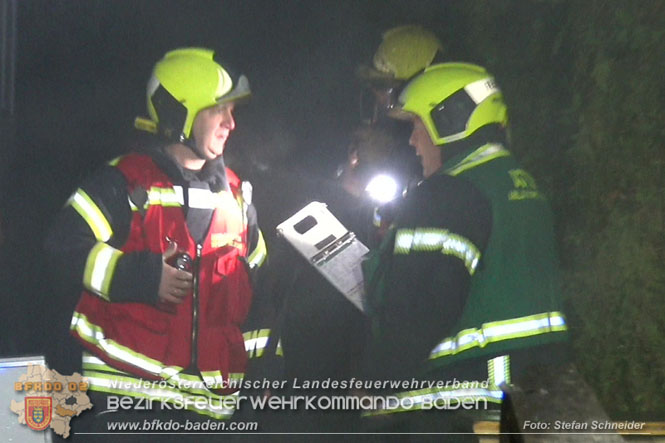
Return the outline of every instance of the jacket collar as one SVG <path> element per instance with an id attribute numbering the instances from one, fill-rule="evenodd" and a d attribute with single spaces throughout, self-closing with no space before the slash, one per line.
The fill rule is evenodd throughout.
<path id="1" fill-rule="evenodd" d="M 163 170 L 175 184 L 186 186 L 192 181 L 204 182 L 208 184 L 212 192 L 218 192 L 222 190 L 230 190 L 226 174 L 226 169 L 224 161 L 222 157 L 206 162 L 203 168 L 199 171 L 195 171 L 184 168 L 167 153 L 164 146 L 159 146 L 148 151 L 155 164 Z"/>

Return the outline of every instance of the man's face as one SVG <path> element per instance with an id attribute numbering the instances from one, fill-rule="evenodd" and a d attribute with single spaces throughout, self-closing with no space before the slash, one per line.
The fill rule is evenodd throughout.
<path id="1" fill-rule="evenodd" d="M 201 110 L 197 115 L 194 121 L 192 129 L 192 134 L 196 142 L 197 148 L 200 154 L 207 160 L 212 160 L 222 155 L 225 147 L 225 144 L 231 132 L 235 127 L 235 122 L 233 116 L 234 103 L 226 103 Z"/>
<path id="2" fill-rule="evenodd" d="M 419 117 L 414 116 L 413 121 L 413 127 L 411 135 L 409 139 L 409 144 L 414 146 L 417 155 L 420 159 L 423 169 L 423 175 L 426 179 L 442 167 L 442 158 L 441 147 L 437 146 L 433 144 L 424 124 Z"/>

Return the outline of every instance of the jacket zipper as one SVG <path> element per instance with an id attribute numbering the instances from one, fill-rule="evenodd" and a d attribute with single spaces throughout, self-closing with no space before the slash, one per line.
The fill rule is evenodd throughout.
<path id="1" fill-rule="evenodd" d="M 201 257 L 202 245 L 200 244 L 196 244 L 196 257 L 194 263 L 193 287 L 192 310 L 192 325 L 191 348 L 191 352 L 190 367 L 195 370 L 197 369 L 198 341 L 198 322 L 199 300 L 199 274 Z"/>

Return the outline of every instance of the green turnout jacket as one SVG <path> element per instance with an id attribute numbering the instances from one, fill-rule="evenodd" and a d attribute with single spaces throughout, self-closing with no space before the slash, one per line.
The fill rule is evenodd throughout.
<path id="1" fill-rule="evenodd" d="M 559 280 L 552 217 L 548 203 L 538 189 L 534 180 L 502 145 L 490 143 L 463 151 L 446 161 L 441 170 L 427 179 L 407 196 L 391 233 L 363 265 L 367 290 L 367 311 L 372 323 L 372 340 L 367 354 L 379 377 L 404 379 L 413 375 L 434 380 L 452 363 L 479 360 L 487 363 L 487 380 L 483 384 L 409 390 L 401 394 L 424 404 L 438 399 L 483 398 L 498 404 L 503 397 L 498 385 L 510 381 L 510 352 L 567 340 L 567 324 L 561 310 Z"/>

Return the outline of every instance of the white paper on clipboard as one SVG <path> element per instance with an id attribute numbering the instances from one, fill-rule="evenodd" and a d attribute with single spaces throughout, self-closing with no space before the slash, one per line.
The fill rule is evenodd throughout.
<path id="1" fill-rule="evenodd" d="M 342 225 L 327 208 L 326 204 L 319 202 L 312 202 L 276 227 L 278 233 L 282 236 L 321 274 L 355 306 L 363 312 L 364 282 L 360 264 L 365 254 L 370 250 Z"/>

